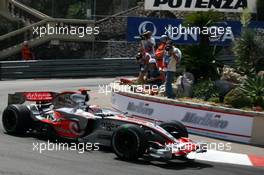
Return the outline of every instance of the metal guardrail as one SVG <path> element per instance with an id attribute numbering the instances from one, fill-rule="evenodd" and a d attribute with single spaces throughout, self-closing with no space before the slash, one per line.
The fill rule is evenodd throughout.
<path id="1" fill-rule="evenodd" d="M 46 19 L 50 18 L 51 17 L 37 10 L 27 6 L 20 2 L 16 0 L 9 0 L 7 9 L 14 15 L 18 15 L 16 16 L 22 17 L 22 16 L 26 17 L 35 22 Z"/>
<path id="2" fill-rule="evenodd" d="M 66 59 L 61 60 L 46 60 L 24 61 L 4 61 L 0 62 L 0 80 L 15 79 L 53 78 L 71 78 L 94 77 L 102 77 L 125 76 L 129 75 L 136 76 L 139 70 L 138 66 L 139 67 L 133 59 L 70 59 L 72 60 Z"/>

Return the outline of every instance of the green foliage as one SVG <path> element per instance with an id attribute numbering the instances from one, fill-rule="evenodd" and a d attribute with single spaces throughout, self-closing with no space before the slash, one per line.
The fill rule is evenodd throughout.
<path id="1" fill-rule="evenodd" d="M 23 3 L 43 13 L 56 18 L 64 18 L 68 17 L 72 18 L 76 16 L 77 17 L 83 18 L 86 16 L 84 15 L 80 15 L 80 14 L 79 10 L 77 10 L 77 14 L 75 9 L 82 9 L 81 8 L 85 9 L 88 8 L 86 4 L 86 0 L 66 0 L 68 1 L 62 0 L 43 0 L 39 1 L 33 0 L 21 0 L 22 2 Z M 80 4 L 82 4 L 82 7 L 80 8 Z"/>
<path id="2" fill-rule="evenodd" d="M 208 98 L 208 102 L 219 103 L 221 103 L 220 99 L 216 97 L 213 97 L 209 99 Z"/>
<path id="3" fill-rule="evenodd" d="M 198 27 L 201 29 L 203 29 L 203 27 L 208 27 L 212 26 L 217 22 L 221 21 L 223 18 L 223 14 L 219 12 L 211 10 L 204 12 L 194 12 L 189 15 L 186 16 L 183 22 L 183 25 L 186 26 Z M 209 39 L 209 35 L 201 33 L 200 32 L 200 37 L 201 39 L 200 44 L 204 44 L 208 45 Z"/>
<path id="4" fill-rule="evenodd" d="M 195 79 L 201 79 L 199 78 L 206 79 L 211 79 L 216 80 L 219 76 L 217 72 L 217 67 L 215 63 L 214 65 L 214 61 L 215 57 L 213 49 L 214 48 L 206 45 L 189 45 L 191 46 L 187 46 L 183 49 L 184 55 L 183 63 L 185 67 L 187 72 L 191 72 L 195 77 Z"/>
<path id="5" fill-rule="evenodd" d="M 84 2 L 80 2 L 73 4 L 69 6 L 67 14 L 67 18 L 80 19 L 85 19 L 86 17 L 86 9 L 84 8 L 86 3 Z"/>
<path id="6" fill-rule="evenodd" d="M 257 0 L 257 19 L 260 20 L 264 20 L 264 9 L 263 11 L 264 7 L 264 1 L 262 0 Z"/>
<path id="7" fill-rule="evenodd" d="M 200 36 L 200 42 L 198 45 L 194 45 L 186 46 L 184 50 L 184 57 L 183 64 L 185 65 L 186 71 L 193 73 L 196 79 L 202 78 L 207 79 L 217 79 L 218 75 L 216 69 L 217 68 L 215 64 L 214 65 L 215 55 L 215 48 L 209 45 L 209 35 L 205 35 L 201 33 Z M 200 29 L 203 29 L 203 27 L 208 27 L 212 26 L 217 22 L 221 21 L 223 19 L 223 15 L 221 15 L 221 13 L 210 10 L 211 11 L 203 12 L 195 12 L 191 14 L 186 16 L 184 20 L 184 24 L 185 26 L 189 26 L 200 27 Z"/>
<path id="8" fill-rule="evenodd" d="M 216 22 L 218 22 L 222 20 L 223 18 L 223 14 L 219 12 L 211 10 L 210 10 L 206 12 L 194 12 L 189 15 L 186 16 L 184 20 L 184 25 L 196 26 L 201 27 L 208 26 L 208 27 L 213 25 Z"/>
<path id="9" fill-rule="evenodd" d="M 251 18 L 251 14 L 249 10 L 250 9 L 244 9 L 241 15 L 241 20 L 240 20 L 243 27 L 247 27 L 250 22 Z"/>
<path id="10" fill-rule="evenodd" d="M 195 84 L 193 90 L 193 97 L 196 98 L 202 99 L 206 101 L 211 98 L 218 98 L 219 96 L 218 90 L 215 88 L 214 83 L 213 81 L 208 80 L 205 80 L 201 81 Z"/>
<path id="11" fill-rule="evenodd" d="M 226 95 L 224 100 L 225 104 L 228 104 L 236 108 L 251 107 L 252 107 L 252 105 L 256 107 L 259 106 L 264 107 L 264 78 L 256 76 L 257 77 L 252 78 L 248 78 L 241 86 L 231 91 Z"/>
<path id="12" fill-rule="evenodd" d="M 45 14 L 52 16 L 52 5 L 53 5 L 51 1 L 52 0 L 44 0 L 40 1 L 30 0 L 21 0 L 21 2 L 28 6 L 33 8 Z"/>
<path id="13" fill-rule="evenodd" d="M 236 88 L 232 90 L 225 96 L 224 101 L 225 104 L 230 105 L 235 108 L 238 108 L 251 107 L 252 105 L 250 98 L 245 95 L 239 88 Z"/>
<path id="14" fill-rule="evenodd" d="M 253 78 L 248 78 L 241 86 L 239 89 L 240 89 L 243 94 L 250 98 L 254 106 L 260 106 L 264 107 L 264 77 L 257 76 Z"/>
<path id="15" fill-rule="evenodd" d="M 264 68 L 263 62 L 264 58 L 263 56 L 264 44 L 263 39 L 264 41 L 264 37 L 258 36 L 257 36 L 255 31 L 250 29 L 245 28 L 242 32 L 241 37 L 237 40 L 236 40 L 234 44 L 233 51 L 236 57 L 236 61 L 235 59 L 237 69 L 241 74 L 248 75 L 256 74 L 259 71 Z"/>
<path id="16" fill-rule="evenodd" d="M 11 22 L 7 20 L 4 18 L 0 18 L 0 36 L 16 30 L 23 27 L 23 23 L 21 21 L 17 22 Z M 0 44 L 0 48 L 5 48 L 7 47 L 6 42 L 1 41 Z M 17 38 L 12 37 L 14 38 L 10 38 L 9 37 L 8 42 L 17 42 Z"/>
<path id="17" fill-rule="evenodd" d="M 260 35 L 258 35 L 256 31 L 247 27 L 250 21 L 251 17 L 251 16 L 248 10 L 246 10 L 242 13 L 241 18 L 241 23 L 243 24 L 243 28 L 242 32 L 241 37 L 234 42 L 233 51 L 236 57 L 236 69 L 237 69 L 239 73 L 246 75 L 254 75 L 264 67 L 264 58 L 263 54 L 264 46 L 264 37 Z"/>
<path id="18" fill-rule="evenodd" d="M 14 30 L 14 27 L 11 23 L 7 23 L 5 20 L 5 22 L 1 20 L 0 21 L 0 36 L 9 33 L 7 32 L 12 32 L 10 31 Z"/>

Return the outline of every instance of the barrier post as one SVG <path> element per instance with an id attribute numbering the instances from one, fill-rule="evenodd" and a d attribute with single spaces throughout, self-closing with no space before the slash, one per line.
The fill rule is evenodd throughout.
<path id="1" fill-rule="evenodd" d="M 2 79 L 2 63 L 0 61 L 0 82 Z"/>

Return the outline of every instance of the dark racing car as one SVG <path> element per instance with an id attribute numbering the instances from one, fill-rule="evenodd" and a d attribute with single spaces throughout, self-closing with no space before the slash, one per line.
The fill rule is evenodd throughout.
<path id="1" fill-rule="evenodd" d="M 111 147 L 118 157 L 125 160 L 134 160 L 145 155 L 156 158 L 160 158 L 168 160 L 180 157 L 186 157 L 190 153 L 198 153 L 206 151 L 203 144 L 196 143 L 188 138 L 188 133 L 184 125 L 177 121 L 167 122 L 159 124 L 154 121 L 150 121 L 133 117 L 107 109 L 102 109 L 97 106 L 88 105 L 89 97 L 87 90 L 72 91 L 59 93 L 53 92 L 18 92 L 14 94 L 9 94 L 8 99 L 8 104 L 3 113 L 2 120 L 3 126 L 8 134 L 23 134 L 32 132 L 37 133 L 43 133 L 51 137 L 65 138 L 71 140 L 77 140 L 81 142 L 99 143 L 101 145 Z"/>

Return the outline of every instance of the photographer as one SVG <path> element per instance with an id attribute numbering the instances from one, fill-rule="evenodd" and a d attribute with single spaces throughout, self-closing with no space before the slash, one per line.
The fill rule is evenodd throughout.
<path id="1" fill-rule="evenodd" d="M 160 39 L 160 43 L 155 53 L 156 58 L 157 62 L 157 65 L 160 70 L 163 70 L 164 66 L 163 63 L 163 59 L 165 55 L 166 51 L 165 49 L 167 44 L 168 39 L 169 39 L 167 35 L 162 35 Z"/>
<path id="2" fill-rule="evenodd" d="M 166 79 L 165 83 L 166 93 L 167 97 L 170 98 L 174 99 L 175 98 L 175 94 L 173 93 L 172 84 L 174 80 L 174 78 L 176 71 L 176 65 L 180 62 L 182 55 L 181 51 L 177 48 L 171 45 L 167 45 L 166 48 L 166 50 L 168 54 L 167 57 L 166 55 L 164 60 L 166 67 Z"/>
<path id="3" fill-rule="evenodd" d="M 146 83 L 152 85 L 161 86 L 163 83 L 163 79 L 162 75 L 159 70 L 157 66 L 157 63 L 155 59 L 151 58 L 149 61 L 149 68 L 147 74 L 145 78 Z"/>
<path id="4" fill-rule="evenodd" d="M 138 82 L 143 84 L 144 82 L 144 77 L 146 74 L 148 70 L 149 64 L 149 60 L 153 58 L 152 57 L 149 53 L 145 52 L 141 47 L 141 49 L 138 53 L 136 57 L 137 63 L 139 63 L 140 67 L 140 71 L 138 79 Z"/>
<path id="5" fill-rule="evenodd" d="M 166 75 L 168 64 L 170 60 L 170 54 L 169 52 L 172 48 L 173 50 L 173 45 L 172 41 L 168 39 L 165 46 L 165 49 L 163 57 L 163 71 L 165 74 Z"/>
<path id="6" fill-rule="evenodd" d="M 140 36 L 141 38 L 141 50 L 142 48 L 145 52 L 149 53 L 153 58 L 155 55 L 155 45 L 156 45 L 154 37 L 153 38 L 152 33 L 151 31 L 147 31 L 145 32 Z"/>

